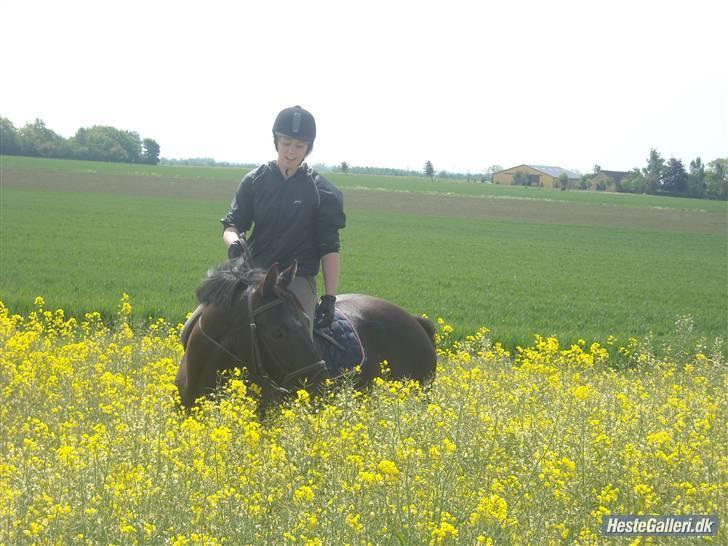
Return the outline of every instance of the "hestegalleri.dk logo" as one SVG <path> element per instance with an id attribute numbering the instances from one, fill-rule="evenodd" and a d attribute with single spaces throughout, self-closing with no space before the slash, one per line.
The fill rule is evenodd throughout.
<path id="1" fill-rule="evenodd" d="M 719 522 L 717 515 L 646 516 L 628 515 L 607 515 L 602 518 L 601 535 L 606 536 L 621 536 L 630 535 L 653 536 L 716 536 L 718 532 Z"/>

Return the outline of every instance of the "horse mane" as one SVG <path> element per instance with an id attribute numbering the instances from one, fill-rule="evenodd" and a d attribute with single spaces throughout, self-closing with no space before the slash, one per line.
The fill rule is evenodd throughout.
<path id="1" fill-rule="evenodd" d="M 211 304 L 220 306 L 231 307 L 237 302 L 240 292 L 257 283 L 265 277 L 265 270 L 255 268 L 246 261 L 244 255 L 223 263 L 209 270 L 208 276 L 197 289 L 196 295 L 200 304 Z"/>

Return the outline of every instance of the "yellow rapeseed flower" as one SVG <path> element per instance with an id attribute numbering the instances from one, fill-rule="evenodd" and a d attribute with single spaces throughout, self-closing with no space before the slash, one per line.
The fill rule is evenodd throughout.
<path id="1" fill-rule="evenodd" d="M 384 459 L 377 464 L 377 469 L 385 475 L 392 477 L 397 477 L 399 474 L 399 470 L 394 462 L 390 460 Z"/>
<path id="2" fill-rule="evenodd" d="M 313 501 L 314 497 L 314 491 L 310 486 L 304 485 L 297 489 L 294 493 L 294 497 L 297 501 L 309 503 Z"/>
<path id="3" fill-rule="evenodd" d="M 46 310 L 41 298 L 27 316 L 15 315 L 0 301 L 0 522 L 0 544 L 91 544 L 100 536 L 108 543 L 230 544 L 235 543 L 387 543 L 393 535 L 415 544 L 597 543 L 603 513 L 718 513 L 728 488 L 719 478 L 728 472 L 721 448 L 725 443 L 728 371 L 722 351 L 705 343 L 658 357 L 648 340 L 630 339 L 620 348 L 616 339 L 563 346 L 557 338 L 541 336 L 512 355 L 490 340 L 486 329 L 453 341 L 446 320 L 439 321 L 438 374 L 426 390 L 413 381 L 385 377 L 367 391 L 333 386 L 313 404 L 313 396 L 303 390 L 261 419 L 258 408 L 262 391 L 240 369 L 226 373 L 215 398 L 202 398 L 191 411 L 181 410 L 174 378 L 183 354 L 178 326 L 161 319 L 134 330 L 129 326 L 130 298 L 123 296 L 116 317 L 107 325 L 99 313 L 87 313 L 76 323 L 61 310 Z M 376 516 L 384 511 L 393 515 L 385 521 Z"/>

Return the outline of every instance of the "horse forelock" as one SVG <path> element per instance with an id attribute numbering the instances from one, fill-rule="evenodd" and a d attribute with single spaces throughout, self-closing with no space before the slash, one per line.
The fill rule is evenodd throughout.
<path id="1" fill-rule="evenodd" d="M 249 266 L 242 257 L 224 263 L 208 271 L 208 276 L 198 288 L 196 293 L 199 303 L 230 307 L 234 306 L 239 300 L 240 292 L 260 282 L 265 277 L 265 271 Z"/>

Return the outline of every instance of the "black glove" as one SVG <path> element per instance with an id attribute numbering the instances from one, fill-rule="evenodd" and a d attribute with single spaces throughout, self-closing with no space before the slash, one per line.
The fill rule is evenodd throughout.
<path id="1" fill-rule="evenodd" d="M 323 295 L 316 310 L 315 316 L 314 327 L 317 329 L 324 328 L 330 325 L 334 318 L 336 297 L 332 295 Z"/>
<path id="2" fill-rule="evenodd" d="M 232 260 L 242 255 L 246 254 L 247 250 L 247 244 L 244 238 L 241 238 L 233 242 L 228 248 L 228 258 Z"/>

